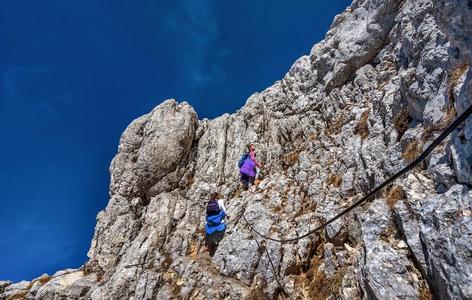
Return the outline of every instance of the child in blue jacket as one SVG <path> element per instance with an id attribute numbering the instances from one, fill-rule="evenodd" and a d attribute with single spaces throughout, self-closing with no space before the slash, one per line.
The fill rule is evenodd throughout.
<path id="1" fill-rule="evenodd" d="M 223 238 L 225 233 L 226 227 L 224 220 L 227 215 L 223 200 L 218 198 L 220 198 L 219 193 L 213 193 L 210 197 L 210 199 L 207 205 L 206 214 L 205 237 L 207 249 L 208 249 L 210 256 L 213 256 L 217 248 L 219 243 Z"/>

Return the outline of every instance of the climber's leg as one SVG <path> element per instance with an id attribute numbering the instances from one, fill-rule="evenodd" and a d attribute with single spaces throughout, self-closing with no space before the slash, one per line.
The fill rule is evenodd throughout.
<path id="1" fill-rule="evenodd" d="M 255 178 L 256 177 L 248 176 L 249 177 L 248 181 L 249 184 L 247 185 L 249 186 L 250 183 L 251 186 L 255 184 L 254 183 Z"/>
<path id="2" fill-rule="evenodd" d="M 225 232 L 225 230 L 221 230 L 223 231 L 216 231 L 209 235 L 206 235 L 206 245 L 209 252 L 209 255 L 212 257 L 215 253 L 218 247 L 219 242 L 223 239 Z"/>
<path id="3" fill-rule="evenodd" d="M 243 173 L 240 173 L 241 176 L 240 179 L 243 185 L 243 187 L 246 191 L 247 190 L 249 186 L 250 180 L 249 176 Z"/>
<path id="4" fill-rule="evenodd" d="M 216 250 L 217 246 L 217 244 L 214 239 L 215 232 L 211 234 L 207 234 L 205 237 L 205 241 L 206 247 L 209 252 L 209 255 L 212 256 L 213 256 Z"/>

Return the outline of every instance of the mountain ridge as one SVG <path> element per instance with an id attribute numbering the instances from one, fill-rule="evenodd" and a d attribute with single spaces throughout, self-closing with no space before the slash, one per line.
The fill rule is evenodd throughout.
<path id="1" fill-rule="evenodd" d="M 290 245 L 266 241 L 265 246 L 279 273 L 274 275 L 268 256 L 258 245 L 245 223 L 236 217 L 242 214 L 264 234 L 280 238 L 305 232 L 335 215 L 418 156 L 452 119 L 472 104 L 471 62 L 472 52 L 472 5 L 470 1 L 419 0 L 358 0 L 335 18 L 324 40 L 314 46 L 309 54 L 298 59 L 283 78 L 261 92 L 251 95 L 244 106 L 234 114 L 226 114 L 211 120 L 199 120 L 191 105 L 171 99 L 163 102 L 147 114 L 133 121 L 121 136 L 117 154 L 111 163 L 110 200 L 106 209 L 98 214 L 95 233 L 88 255 L 90 259 L 81 269 L 63 271 L 28 282 L 16 283 L 0 282 L 0 298 L 23 297 L 27 299 L 254 299 L 283 297 L 275 279 L 279 278 L 290 297 L 304 299 L 471 299 L 472 245 L 471 193 L 472 122 L 469 118 L 424 164 L 396 182 L 380 196 L 331 224 L 322 232 Z M 232 222 L 213 259 L 205 252 L 203 230 L 206 203 L 210 192 L 219 191 L 226 199 Z M 241 192 L 236 164 L 248 141 L 254 143 L 258 157 L 264 164 L 261 183 Z"/>

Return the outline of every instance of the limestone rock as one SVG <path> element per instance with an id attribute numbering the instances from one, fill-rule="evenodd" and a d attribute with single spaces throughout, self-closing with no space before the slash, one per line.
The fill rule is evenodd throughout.
<path id="1" fill-rule="evenodd" d="M 11 285 L 13 283 L 10 281 L 0 281 L 0 292 L 3 292 L 7 286 Z"/>
<path id="2" fill-rule="evenodd" d="M 70 269 L 56 273 L 46 282 L 38 279 L 17 284 L 0 281 L 0 298 L 19 297 L 42 299 L 277 299 L 281 293 L 277 279 L 293 299 L 423 299 L 434 296 L 439 299 L 471 299 L 472 200 L 472 117 L 458 128 L 419 166 L 377 195 L 375 199 L 360 206 L 315 234 L 291 243 L 279 243 L 264 239 L 250 229 L 243 216 L 261 233 L 277 239 L 293 238 L 312 230 L 348 207 L 421 154 L 453 119 L 472 104 L 472 8 L 469 1 L 435 0 L 356 0 L 343 12 L 336 16 L 324 40 L 314 46 L 309 54 L 297 59 L 285 76 L 263 91 L 251 95 L 239 111 L 210 120 L 198 120 L 194 110 L 187 103 L 167 100 L 130 124 L 121 137 L 117 154 L 111 164 L 110 200 L 106 209 L 98 214 L 95 232 L 85 265 L 77 270 Z M 209 256 L 204 243 L 205 205 L 210 193 L 216 191 L 224 196 L 229 215 L 227 231 L 214 256 Z M 255 145 L 258 159 L 263 165 L 258 183 L 247 191 L 241 190 L 237 162 L 249 142 Z"/>

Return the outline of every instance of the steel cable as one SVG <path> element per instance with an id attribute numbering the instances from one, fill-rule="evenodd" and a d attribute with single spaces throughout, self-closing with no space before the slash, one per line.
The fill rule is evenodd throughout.
<path id="1" fill-rule="evenodd" d="M 472 105 L 457 118 L 426 148 L 421 155 L 412 162 L 388 179 L 362 198 L 332 218 L 315 228 L 300 236 L 284 239 L 273 238 L 263 234 L 256 230 L 246 219 L 244 215 L 243 216 L 252 231 L 265 239 L 281 243 L 295 242 L 308 236 L 322 229 L 360 205 L 370 199 L 395 180 L 420 164 L 447 136 L 463 122 L 472 114 Z"/>

